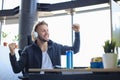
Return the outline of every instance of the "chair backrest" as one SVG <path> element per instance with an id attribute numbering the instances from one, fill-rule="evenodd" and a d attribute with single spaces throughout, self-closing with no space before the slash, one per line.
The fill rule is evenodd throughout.
<path id="1" fill-rule="evenodd" d="M 23 69 L 22 72 L 22 76 L 18 76 L 18 78 L 24 80 L 28 80 L 28 76 L 27 78 L 25 74 L 25 69 Z M 28 35 L 27 38 L 27 45 L 25 46 L 32 44 L 33 43 L 31 37 L 31 35 Z M 22 54 L 22 49 L 20 49 L 18 51 L 20 57 Z"/>
<path id="2" fill-rule="evenodd" d="M 20 49 L 18 51 L 20 57 L 22 54 L 22 50 Z M 25 70 L 23 68 L 22 73 L 24 77 L 25 74 Z"/>
<path id="3" fill-rule="evenodd" d="M 31 38 L 31 35 L 28 35 L 27 38 L 27 42 L 28 40 L 27 45 L 29 45 L 33 43 L 33 42 Z"/>

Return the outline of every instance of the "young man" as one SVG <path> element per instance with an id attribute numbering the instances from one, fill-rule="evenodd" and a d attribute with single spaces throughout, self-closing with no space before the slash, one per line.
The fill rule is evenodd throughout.
<path id="1" fill-rule="evenodd" d="M 14 72 L 17 73 L 21 72 L 25 67 L 25 72 L 28 73 L 28 69 L 31 68 L 35 68 L 48 69 L 52 69 L 57 65 L 61 65 L 61 61 L 60 57 L 61 55 L 65 55 L 66 53 L 66 51 L 71 50 L 75 52 L 73 53 L 77 53 L 79 51 L 80 45 L 80 34 L 79 29 L 80 31 L 80 26 L 78 24 L 74 24 L 72 28 L 75 32 L 75 40 L 73 46 L 66 46 L 56 43 L 49 39 L 49 35 L 48 24 L 46 22 L 42 21 L 43 22 L 38 22 L 33 28 L 32 35 L 31 33 L 33 42 L 31 45 L 25 47 L 23 51 L 22 50 L 22 55 L 21 55 L 19 60 L 18 61 L 16 60 L 15 51 L 15 43 L 13 43 L 9 44 L 10 54 L 10 61 Z"/>

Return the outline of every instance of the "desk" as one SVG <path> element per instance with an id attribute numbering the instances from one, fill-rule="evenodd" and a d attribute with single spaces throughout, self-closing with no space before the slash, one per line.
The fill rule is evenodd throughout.
<path id="1" fill-rule="evenodd" d="M 54 70 L 48 69 L 29 69 L 29 70 L 31 73 L 29 75 L 29 80 L 120 80 L 120 68 L 110 69 L 88 69 L 84 68 L 86 69 L 52 69 Z M 32 73 L 34 72 L 41 72 L 39 71 L 52 72 L 62 72 L 62 74 L 46 74 Z"/>

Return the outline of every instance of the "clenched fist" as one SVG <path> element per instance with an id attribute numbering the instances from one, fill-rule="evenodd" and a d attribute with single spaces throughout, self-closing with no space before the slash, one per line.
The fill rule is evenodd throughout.
<path id="1" fill-rule="evenodd" d="M 13 55 L 15 54 L 16 43 L 10 43 L 9 46 L 10 54 Z"/>
<path id="2" fill-rule="evenodd" d="M 78 24 L 73 24 L 72 28 L 75 32 L 79 32 L 80 28 L 80 25 Z"/>

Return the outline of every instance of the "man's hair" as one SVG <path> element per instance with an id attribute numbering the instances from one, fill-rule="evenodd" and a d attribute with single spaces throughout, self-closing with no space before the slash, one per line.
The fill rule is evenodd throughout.
<path id="1" fill-rule="evenodd" d="M 48 24 L 44 21 L 39 22 L 41 21 L 39 21 L 35 23 L 32 30 L 31 34 L 32 38 L 32 41 L 36 41 L 35 40 L 34 32 L 36 31 L 37 27 L 43 25 L 47 25 L 48 27 Z"/>
<path id="2" fill-rule="evenodd" d="M 48 24 L 44 21 L 39 22 L 41 21 L 37 22 L 34 26 L 34 31 L 36 31 L 37 27 L 43 25 L 47 25 L 48 27 Z"/>

